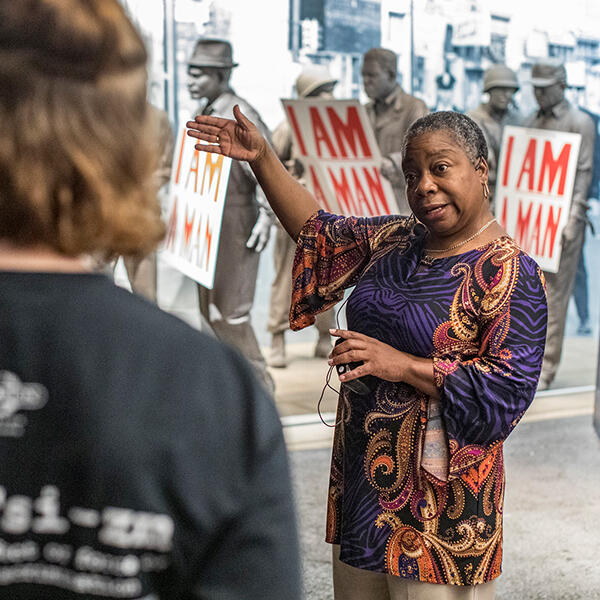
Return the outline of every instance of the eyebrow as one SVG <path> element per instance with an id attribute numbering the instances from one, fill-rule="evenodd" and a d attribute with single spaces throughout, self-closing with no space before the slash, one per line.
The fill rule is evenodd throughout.
<path id="1" fill-rule="evenodd" d="M 436 150 L 429 153 L 426 156 L 427 159 L 434 159 L 440 157 L 447 157 L 447 156 L 449 152 L 454 153 L 457 151 L 453 148 L 449 148 L 445 150 Z M 405 162 L 409 162 L 413 159 L 408 158 L 404 160 L 403 160 L 402 164 L 405 164 Z"/>

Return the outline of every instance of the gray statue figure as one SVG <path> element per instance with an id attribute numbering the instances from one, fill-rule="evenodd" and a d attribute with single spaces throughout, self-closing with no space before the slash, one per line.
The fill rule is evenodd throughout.
<path id="1" fill-rule="evenodd" d="M 395 53 L 390 50 L 382 48 L 372 48 L 364 54 L 361 74 L 365 92 L 371 101 L 366 105 L 366 110 L 374 130 L 376 140 L 383 158 L 381 172 L 392 184 L 400 215 L 409 215 L 411 212 L 406 199 L 404 176 L 401 167 L 401 149 L 404 136 L 410 125 L 417 119 L 427 114 L 429 110 L 423 101 L 406 93 L 397 82 L 397 58 Z"/>
<path id="2" fill-rule="evenodd" d="M 285 332 L 289 327 L 289 316 L 292 280 L 292 270 L 296 244 L 282 226 L 278 225 L 275 238 L 274 259 L 275 274 L 271 289 L 268 329 L 271 334 L 271 353 L 269 357 L 269 367 L 282 368 L 287 366 L 285 346 Z M 326 65 L 310 65 L 304 67 L 294 83 L 298 98 L 318 97 L 323 98 L 332 98 L 337 80 L 332 77 Z M 304 183 L 303 168 L 297 157 L 298 153 L 293 143 L 292 132 L 287 119 L 277 126 L 273 133 L 273 146 L 277 155 L 296 179 Z M 317 315 L 315 325 L 318 331 L 318 339 L 314 352 L 315 357 L 326 358 L 332 349 L 329 329 L 335 327 L 335 320 L 332 310 Z"/>
<path id="3" fill-rule="evenodd" d="M 533 65 L 531 81 L 539 109 L 523 121 L 523 125 L 527 127 L 577 133 L 581 134 L 581 141 L 574 186 L 572 203 L 567 224 L 562 235 L 562 248 L 558 273 L 546 273 L 548 305 L 548 326 L 545 353 L 538 389 L 547 389 L 554 379 L 560 362 L 568 303 L 574 287 L 574 281 L 581 250 L 585 240 L 588 207 L 587 198 L 593 171 L 595 128 L 593 121 L 587 114 L 570 104 L 565 97 L 566 82 L 566 72 L 563 64 L 549 59 Z"/>
<path id="4" fill-rule="evenodd" d="M 496 177 L 504 125 L 519 125 L 522 119 L 518 111 L 513 104 L 513 96 L 519 89 L 519 84 L 516 74 L 511 69 L 504 65 L 495 65 L 484 71 L 483 92 L 488 94 L 490 100 L 481 103 L 478 107 L 467 113 L 479 126 L 483 131 L 488 147 L 488 156 L 490 200 L 493 209 L 495 194 Z"/>
<path id="5" fill-rule="evenodd" d="M 273 392 L 274 386 L 251 324 L 250 313 L 253 302 L 259 262 L 259 254 L 267 244 L 274 217 L 247 163 L 234 161 L 231 168 L 224 209 L 213 290 L 198 285 L 199 306 L 201 313 L 219 339 L 238 348 L 244 356 L 252 362 L 265 386 Z M 192 99 L 205 100 L 201 114 L 231 118 L 234 105 L 238 104 L 243 112 L 259 127 L 262 133 L 270 140 L 270 133 L 255 109 L 233 91 L 229 83 L 232 70 L 238 64 L 233 62 L 231 45 L 227 41 L 215 39 L 199 39 L 188 62 L 189 90 Z"/>

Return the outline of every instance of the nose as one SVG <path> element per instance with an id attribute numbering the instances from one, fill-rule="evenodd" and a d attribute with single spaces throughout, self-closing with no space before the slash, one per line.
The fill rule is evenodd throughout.
<path id="1" fill-rule="evenodd" d="M 423 197 L 430 193 L 434 193 L 436 190 L 436 186 L 434 180 L 428 172 L 424 172 L 417 181 L 414 186 L 414 191 L 417 196 Z"/>

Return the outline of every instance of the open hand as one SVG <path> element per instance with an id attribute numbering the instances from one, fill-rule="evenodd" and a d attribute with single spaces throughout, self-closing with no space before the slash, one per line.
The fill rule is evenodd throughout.
<path id="1" fill-rule="evenodd" d="M 197 150 L 224 155 L 236 160 L 241 160 L 251 162 L 258 160 L 267 150 L 267 142 L 255 125 L 243 115 L 238 104 L 233 109 L 235 120 L 205 115 L 197 115 L 193 121 L 186 122 L 187 135 L 209 143 L 194 145 Z"/>
<path id="2" fill-rule="evenodd" d="M 344 338 L 343 342 L 335 345 L 330 355 L 329 365 L 336 365 L 362 361 L 364 363 L 339 377 L 343 383 L 365 375 L 373 375 L 381 379 L 393 382 L 404 381 L 405 368 L 410 356 L 376 339 L 354 331 L 335 329 L 331 329 L 330 333 L 334 336 Z"/>

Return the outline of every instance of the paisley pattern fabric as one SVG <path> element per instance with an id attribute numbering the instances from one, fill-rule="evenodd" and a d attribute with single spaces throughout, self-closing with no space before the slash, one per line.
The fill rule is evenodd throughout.
<path id="1" fill-rule="evenodd" d="M 543 274 L 535 263 L 506 236 L 459 255 L 423 263 L 424 228 L 407 218 L 391 216 L 371 218 L 337 217 L 320 211 L 306 223 L 300 235 L 295 259 L 290 323 L 295 330 L 311 324 L 318 311 L 325 310 L 341 298 L 345 288 L 356 285 L 347 303 L 348 328 L 369 335 L 408 353 L 433 359 L 435 380 L 440 392 L 439 405 L 412 386 L 380 380 L 372 395 L 358 396 L 342 385 L 331 466 L 326 541 L 342 545 L 340 559 L 349 565 L 431 583 L 467 585 L 489 582 L 501 573 L 504 476 L 502 445 L 533 399 L 542 362 L 546 328 L 546 304 Z"/>

